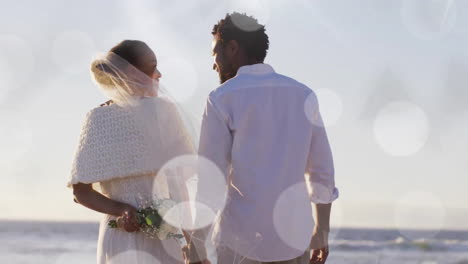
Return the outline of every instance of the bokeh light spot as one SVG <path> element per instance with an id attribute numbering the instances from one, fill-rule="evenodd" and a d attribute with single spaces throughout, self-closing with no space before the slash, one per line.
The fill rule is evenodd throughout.
<path id="1" fill-rule="evenodd" d="M 201 156 L 195 155 L 182 155 L 171 160 L 164 165 L 158 173 L 153 190 L 155 196 L 160 196 L 161 188 L 161 183 L 167 182 L 168 186 L 178 186 L 176 187 L 169 187 L 169 191 L 178 203 L 162 218 L 172 225 L 187 230 L 197 229 L 205 227 L 215 222 L 216 214 L 224 208 L 226 202 L 227 192 L 227 185 L 225 177 L 218 167 L 211 161 Z M 196 185 L 187 185 L 193 178 L 197 179 Z M 181 192 L 179 188 L 186 188 L 189 195 L 188 200 L 185 192 Z M 195 197 L 190 196 L 195 193 Z M 191 212 L 187 212 L 190 208 Z"/>
<path id="2" fill-rule="evenodd" d="M 273 213 L 275 230 L 282 241 L 292 248 L 299 250 L 303 250 L 310 245 L 310 238 L 313 231 L 314 222 L 312 208 L 310 201 L 306 183 L 304 181 L 291 186 L 282 192 L 276 202 Z"/>
<path id="3" fill-rule="evenodd" d="M 375 138 L 379 146 L 387 153 L 393 156 L 408 156 L 416 153 L 426 144 L 429 134 L 429 124 L 428 119 L 424 111 L 419 107 L 411 102 L 403 101 L 394 101 L 380 110 L 374 122 L 373 130 Z"/>

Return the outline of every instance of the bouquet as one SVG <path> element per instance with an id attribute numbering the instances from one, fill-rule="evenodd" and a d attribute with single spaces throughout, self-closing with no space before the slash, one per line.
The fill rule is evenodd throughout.
<path id="1" fill-rule="evenodd" d="M 150 201 L 142 201 L 141 197 L 138 202 L 137 219 L 140 227 L 140 231 L 149 237 L 153 239 L 165 240 L 167 239 L 174 238 L 180 240 L 184 237 L 182 234 L 180 229 L 171 225 L 165 221 L 164 221 L 163 217 L 170 209 L 176 205 L 175 201 L 168 199 L 154 199 Z M 112 220 L 107 223 L 110 228 L 117 228 L 117 220 Z"/>

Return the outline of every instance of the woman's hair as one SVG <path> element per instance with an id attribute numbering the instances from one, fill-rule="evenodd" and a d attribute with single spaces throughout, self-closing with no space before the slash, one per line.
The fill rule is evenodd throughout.
<path id="1" fill-rule="evenodd" d="M 147 44 L 141 41 L 135 40 L 125 40 L 112 47 L 108 53 L 93 60 L 91 64 L 91 75 L 98 85 L 104 92 L 109 93 L 111 98 L 117 100 L 123 100 L 130 97 L 140 90 L 149 93 L 152 88 L 148 85 L 152 84 L 152 80 L 150 76 L 146 75 L 142 70 L 145 65 L 141 65 L 142 60 L 151 50 Z"/>
<path id="2" fill-rule="evenodd" d="M 124 59 L 137 68 L 141 70 L 140 67 L 143 65 L 140 65 L 140 58 L 144 56 L 152 50 L 149 47 L 145 42 L 137 40 L 124 40 L 112 48 L 111 48 L 110 52 L 112 52 Z"/>
<path id="3" fill-rule="evenodd" d="M 123 40 L 108 51 L 117 55 L 121 58 L 129 63 L 139 70 L 141 70 L 140 58 L 146 55 L 151 50 L 145 42 L 137 40 Z M 107 74 L 101 74 L 105 72 L 109 73 L 111 70 L 104 60 L 99 59 L 95 59 L 91 64 L 91 72 L 93 76 L 97 83 L 106 86 L 111 86 L 114 84 Z"/>

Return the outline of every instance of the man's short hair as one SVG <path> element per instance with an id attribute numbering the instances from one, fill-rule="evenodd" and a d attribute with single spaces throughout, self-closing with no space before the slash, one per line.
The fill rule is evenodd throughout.
<path id="1" fill-rule="evenodd" d="M 220 20 L 213 28 L 212 33 L 223 44 L 225 44 L 231 40 L 236 40 L 245 51 L 247 56 L 261 62 L 263 62 L 266 56 L 269 45 L 269 38 L 265 31 L 265 26 L 258 23 L 256 18 L 235 12 L 231 14 L 227 14 L 225 18 Z"/>

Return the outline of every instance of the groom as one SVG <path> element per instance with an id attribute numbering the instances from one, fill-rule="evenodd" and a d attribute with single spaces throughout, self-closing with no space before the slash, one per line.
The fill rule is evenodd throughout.
<path id="1" fill-rule="evenodd" d="M 213 44 L 214 68 L 218 74 L 222 85 L 210 93 L 203 116 L 199 154 L 214 162 L 225 175 L 228 183 L 227 202 L 213 229 L 213 239 L 217 246 L 218 264 L 294 263 L 325 263 L 328 255 L 328 239 L 331 204 L 339 196 L 334 181 L 334 169 L 331 151 L 314 92 L 306 86 L 288 77 L 276 73 L 270 65 L 263 63 L 269 46 L 269 40 L 264 27 L 253 18 L 243 14 L 231 13 L 213 27 Z M 207 263 L 204 242 L 207 237 L 207 230 L 194 231 L 188 255 L 190 263 Z M 210 192 L 199 187 L 198 192 Z M 199 175 L 202 182 L 203 175 Z"/>

